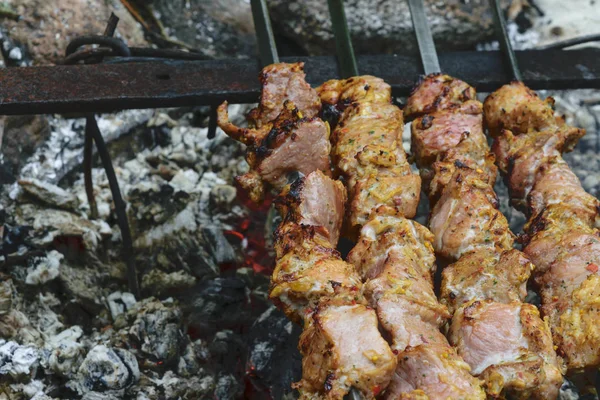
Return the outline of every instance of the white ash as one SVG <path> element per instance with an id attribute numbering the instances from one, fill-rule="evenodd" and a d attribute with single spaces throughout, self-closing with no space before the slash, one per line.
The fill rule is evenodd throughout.
<path id="1" fill-rule="evenodd" d="M 39 355 L 38 350 L 34 347 L 28 345 L 24 346 L 12 341 L 6 341 L 0 338 L 0 375 L 4 375 L 8 374 L 14 377 L 25 375 L 32 373 L 38 361 Z"/>
<path id="2" fill-rule="evenodd" d="M 110 294 L 107 299 L 112 318 L 114 320 L 116 320 L 117 316 L 126 312 L 134 306 L 136 302 L 135 296 L 131 293 L 127 292 L 122 292 L 118 291 Z"/>
<path id="3" fill-rule="evenodd" d="M 54 336 L 50 337 L 42 351 L 41 364 L 47 373 L 52 373 L 65 378 L 73 378 L 77 372 L 85 356 L 85 346 L 80 341 L 83 335 L 83 330 L 78 326 L 73 326 L 65 330 Z"/>
<path id="4" fill-rule="evenodd" d="M 82 162 L 83 156 L 83 143 L 84 139 L 83 130 L 85 123 L 84 118 L 74 120 L 61 118 L 57 116 L 50 116 L 49 121 L 51 129 L 51 135 L 46 145 L 39 149 L 21 171 L 21 178 L 36 178 L 46 182 L 56 183 L 69 171 Z M 153 114 L 153 110 L 128 110 L 112 114 L 106 114 L 96 117 L 100 129 L 106 142 L 109 142 L 128 132 L 134 127 L 148 120 Z"/>
<path id="5" fill-rule="evenodd" d="M 36 257 L 31 259 L 25 282 L 30 285 L 38 285 L 43 284 L 56 278 L 59 274 L 59 269 L 61 261 L 64 257 L 64 255 L 55 250 L 52 250 L 43 257 Z"/>
<path id="6" fill-rule="evenodd" d="M 54 207 L 70 210 L 76 210 L 79 204 L 77 197 L 73 194 L 57 186 L 34 178 L 28 179 L 20 179 L 18 182 L 19 186 L 28 194 L 33 196 L 40 201 Z"/>

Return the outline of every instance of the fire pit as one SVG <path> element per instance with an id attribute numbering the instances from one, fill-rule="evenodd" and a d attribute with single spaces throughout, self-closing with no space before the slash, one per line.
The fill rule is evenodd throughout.
<path id="1" fill-rule="evenodd" d="M 297 345 L 302 328 L 288 320 L 268 299 L 270 276 L 275 264 L 272 235 L 278 219 L 269 199 L 257 207 L 234 182 L 234 177 L 248 172 L 243 146 L 216 128 L 214 107 L 223 100 L 238 104 L 255 102 L 259 96 L 258 65 L 255 59 L 193 60 L 194 54 L 156 50 L 149 53 L 95 36 L 87 42 L 99 45 L 97 51 L 70 49 L 72 65 L 3 69 L 0 73 L 0 115 L 79 113 L 74 116 L 10 117 L 0 138 L 1 161 L 17 160 L 19 154 L 4 152 L 22 138 L 39 140 L 28 157 L 21 159 L 17 175 L 1 168 L 0 213 L 0 376 L 3 381 L 1 396 L 38 399 L 192 399 L 284 399 L 297 397 L 290 384 L 301 379 L 301 358 Z M 559 50 L 529 50 L 525 41 L 516 53 L 526 83 L 534 89 L 556 90 L 600 87 L 599 49 Z M 558 92 L 557 111 L 566 114 L 569 123 L 586 127 L 589 135 L 566 158 L 588 191 L 597 197 L 600 191 L 598 127 L 600 123 L 600 96 L 595 89 Z M 441 53 L 440 62 L 444 71 L 468 81 L 481 92 L 490 91 L 511 80 L 500 50 Z M 359 71 L 383 78 L 402 102 L 422 73 L 421 61 L 415 55 L 359 55 Z M 313 86 L 339 76 L 337 60 L 333 57 L 290 57 L 306 62 L 307 79 Z M 501 208 L 515 232 L 519 232 L 526 218 L 509 207 L 507 187 L 497 182 Z M 232 121 L 241 125 L 250 105 L 230 105 Z M 561 391 L 562 398 L 578 398 L 578 386 L 567 381 Z M 422 204 L 417 218 L 423 223 L 427 217 L 427 206 Z M 403 145 L 410 146 L 409 134 Z M 92 114 L 122 110 L 112 114 Z"/>

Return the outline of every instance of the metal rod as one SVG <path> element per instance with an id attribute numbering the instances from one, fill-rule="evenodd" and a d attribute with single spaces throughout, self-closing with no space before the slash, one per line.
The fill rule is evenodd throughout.
<path id="1" fill-rule="evenodd" d="M 83 165 L 83 170 L 85 190 L 88 201 L 90 208 L 90 219 L 98 219 L 98 214 L 97 204 L 95 198 L 92 177 L 92 166 L 93 144 L 93 139 L 91 136 L 90 131 L 86 128 L 84 135 L 85 135 L 84 142 Z"/>
<path id="2" fill-rule="evenodd" d="M 358 68 L 347 23 L 343 2 L 343 0 L 328 0 L 328 4 L 335 38 L 337 58 L 340 66 L 340 73 L 343 78 L 347 78 L 358 75 Z"/>
<path id="3" fill-rule="evenodd" d="M 600 33 L 594 34 L 586 35 L 565 40 L 545 45 L 535 47 L 536 51 L 537 50 L 562 49 L 568 47 L 596 41 L 600 41 Z"/>
<path id="4" fill-rule="evenodd" d="M 251 6 L 256 33 L 260 59 L 262 66 L 266 66 L 274 63 L 278 63 L 279 59 L 275 42 L 267 5 L 266 0 L 251 0 Z"/>
<path id="5" fill-rule="evenodd" d="M 217 107 L 219 107 L 215 105 L 211 105 L 209 119 L 208 131 L 207 135 L 208 139 L 214 139 L 215 135 L 216 135 L 217 123 Z"/>
<path id="6" fill-rule="evenodd" d="M 92 177 L 93 140 L 90 131 L 86 125 L 84 141 L 83 164 L 84 185 L 86 194 L 90 208 L 90 215 L 91 219 L 98 219 L 98 211 L 94 193 Z M 103 35 L 110 38 L 114 35 L 119 19 L 112 11 Z M 102 61 L 103 57 L 99 56 L 92 60 L 98 63 Z"/>
<path id="7" fill-rule="evenodd" d="M 424 71 L 426 75 L 442 72 L 441 70 L 432 34 L 426 16 L 423 0 L 408 0 L 410 12 L 422 62 Z"/>
<path id="8" fill-rule="evenodd" d="M 519 81 L 523 80 L 521 72 L 518 65 L 517 59 L 511 44 L 507 31 L 506 23 L 502 13 L 501 4 L 500 6 L 499 0 L 489 0 L 494 20 L 494 28 L 507 64 L 510 68 L 512 73 L 513 79 Z"/>
<path id="9" fill-rule="evenodd" d="M 138 298 L 140 298 L 139 285 L 138 287 L 137 274 L 133 250 L 133 244 L 128 220 L 126 212 L 126 205 L 122 197 L 119 185 L 109 152 L 98 126 L 95 117 L 89 114 L 86 118 L 86 130 L 88 130 L 93 138 L 108 179 L 109 185 L 112 195 L 118 224 L 121 231 L 121 235 L 123 243 L 123 254 L 127 267 L 127 275 L 129 290 Z"/>

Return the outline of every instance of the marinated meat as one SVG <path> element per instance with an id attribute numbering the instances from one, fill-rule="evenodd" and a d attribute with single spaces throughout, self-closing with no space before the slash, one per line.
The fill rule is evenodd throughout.
<path id="1" fill-rule="evenodd" d="M 247 145 L 246 159 L 251 170 L 246 174 L 236 178 L 239 185 L 246 190 L 252 200 L 258 203 L 262 201 L 267 188 L 272 187 L 278 193 L 299 174 L 306 175 L 317 170 L 328 172 L 330 168 L 329 154 L 331 147 L 329 140 L 329 126 L 317 116 L 320 109 L 320 102 L 316 93 L 304 80 L 303 63 L 290 64 L 280 63 L 265 67 L 260 76 L 263 87 L 260 104 L 257 108 L 251 111 L 249 116 L 250 128 L 243 128 L 236 126 L 229 121 L 226 101 L 218 107 L 218 124 L 224 132 L 234 139 Z"/>
<path id="2" fill-rule="evenodd" d="M 571 150 L 579 138 L 585 133 L 583 129 L 568 126 L 563 119 L 554 115 L 552 98 L 541 100 L 535 93 L 519 81 L 502 87 L 487 98 L 484 105 L 486 123 L 495 139 L 494 148 L 498 165 L 505 175 L 515 205 L 525 212 L 529 218 L 522 236 L 524 251 L 537 266 L 534 275 L 542 300 L 542 313 L 548 320 L 558 354 L 564 358 L 570 373 L 575 373 L 582 369 L 594 369 L 600 365 L 600 272 L 600 247 L 598 225 L 599 201 L 584 191 L 579 181 L 562 158 L 562 153 Z"/>
<path id="3" fill-rule="evenodd" d="M 377 316 L 374 310 L 366 306 L 361 278 L 352 264 L 343 261 L 335 248 L 344 211 L 345 189 L 341 183 L 333 180 L 318 170 L 285 188 L 277 202 L 283 220 L 275 233 L 276 267 L 272 277 L 270 297 L 281 306 L 290 318 L 304 325 L 299 347 L 303 357 L 303 379 L 294 386 L 299 389 L 301 399 L 342 399 L 353 387 L 362 392 L 366 399 L 371 399 L 388 385 L 396 364 L 396 358 L 378 330 Z"/>
<path id="4" fill-rule="evenodd" d="M 402 144 L 403 119 L 401 109 L 391 104 L 391 87 L 380 79 L 370 76 L 360 76 L 342 80 L 332 80 L 325 83 L 317 89 L 322 101 L 341 110 L 341 115 L 331 138 L 333 163 L 345 180 L 349 192 L 348 225 L 353 235 L 368 221 L 371 214 L 376 209 L 387 208 L 408 218 L 414 217 L 419 200 L 420 181 L 416 175 L 411 172 Z"/>
<path id="5" fill-rule="evenodd" d="M 481 103 L 475 100 L 475 91 L 465 83 L 445 75 L 430 75 L 418 86 L 409 99 L 406 113 L 408 117 L 417 117 L 411 125 L 412 141 L 416 162 L 426 183 L 431 206 L 430 228 L 435 237 L 433 242 L 436 253 L 448 262 L 455 262 L 444 270 L 441 291 L 443 304 L 447 305 L 452 316 L 449 334 L 450 342 L 471 368 L 471 373 L 482 379 L 488 396 L 495 399 L 505 397 L 546 399 L 555 398 L 562 383 L 561 364 L 554 351 L 550 332 L 534 306 L 522 303 L 526 293 L 525 286 L 534 266 L 526 255 L 513 248 L 514 236 L 510 231 L 505 217 L 499 212 L 497 198 L 493 188 L 497 171 L 483 132 Z"/>

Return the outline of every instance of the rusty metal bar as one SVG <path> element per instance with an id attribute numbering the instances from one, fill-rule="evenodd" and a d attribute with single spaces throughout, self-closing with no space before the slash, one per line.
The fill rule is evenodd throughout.
<path id="1" fill-rule="evenodd" d="M 0 115 L 88 112 L 110 112 L 122 109 L 153 108 L 217 104 L 226 99 L 232 103 L 248 103 L 257 101 L 261 88 L 256 78 L 261 68 L 254 60 L 215 60 L 211 61 L 163 61 L 138 63 L 6 68 L 0 70 Z M 524 83 L 534 89 L 600 88 L 600 49 L 531 51 L 516 51 L 517 59 L 524 72 Z M 502 52 L 456 52 L 439 54 L 440 64 L 444 72 L 468 82 L 482 92 L 494 90 L 513 78 L 502 64 Z M 360 73 L 379 76 L 391 85 L 394 96 L 407 96 L 422 73 L 421 61 L 417 58 L 405 55 L 383 55 L 379 56 L 357 56 Z M 299 57 L 282 61 L 305 61 L 308 81 L 312 85 L 318 85 L 329 79 L 339 78 L 338 65 L 334 57 Z"/>

